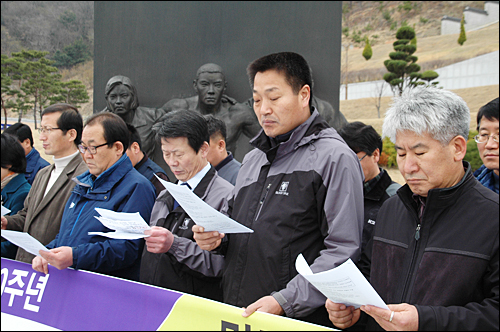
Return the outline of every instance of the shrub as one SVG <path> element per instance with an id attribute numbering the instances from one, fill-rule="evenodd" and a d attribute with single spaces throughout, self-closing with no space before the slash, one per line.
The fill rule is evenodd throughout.
<path id="1" fill-rule="evenodd" d="M 379 163 L 382 166 L 388 167 L 388 168 L 397 166 L 397 153 L 395 148 L 394 143 L 393 144 L 387 136 L 383 140 L 383 149 Z"/>
<path id="2" fill-rule="evenodd" d="M 469 134 L 469 138 L 467 142 L 467 151 L 464 160 L 468 161 L 471 165 L 472 169 L 472 171 L 474 171 L 481 167 L 483 163 L 480 157 L 476 142 L 474 141 L 473 137 L 479 133 L 476 131 L 471 131 Z"/>

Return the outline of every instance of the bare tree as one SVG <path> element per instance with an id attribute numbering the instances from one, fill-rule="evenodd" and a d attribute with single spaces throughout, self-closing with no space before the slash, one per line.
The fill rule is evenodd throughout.
<path id="1" fill-rule="evenodd" d="M 374 93 L 374 97 L 372 98 L 374 102 L 377 112 L 378 118 L 380 118 L 381 100 L 382 96 L 383 96 L 386 85 L 386 82 L 384 81 L 378 81 L 375 85 L 375 87 L 373 91 Z"/>

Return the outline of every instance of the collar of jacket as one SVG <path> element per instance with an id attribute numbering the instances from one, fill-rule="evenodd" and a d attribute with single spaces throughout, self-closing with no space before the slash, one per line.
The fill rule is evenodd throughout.
<path id="1" fill-rule="evenodd" d="M 325 137 L 330 135 L 323 129 L 331 128 L 325 120 L 320 115 L 318 111 L 314 107 L 314 110 L 310 117 L 303 123 L 294 129 L 288 141 L 282 142 L 275 147 L 271 146 L 269 138 L 263 130 L 253 139 L 249 143 L 266 154 L 270 163 L 275 159 L 292 152 L 302 146 L 308 144 L 321 137 Z M 331 134 L 333 138 L 334 129 Z"/>
<path id="2" fill-rule="evenodd" d="M 438 188 L 429 190 L 426 200 L 426 206 L 425 210 L 435 210 L 431 213 L 437 215 L 438 211 L 446 208 L 456 203 L 464 190 L 474 185 L 475 178 L 473 176 L 470 164 L 466 161 L 462 161 L 465 170 L 465 174 L 461 180 L 454 186 L 446 188 Z M 413 193 L 406 183 L 397 193 L 406 206 L 411 206 L 416 212 L 416 203 L 412 197 Z"/>
<path id="3" fill-rule="evenodd" d="M 101 174 L 94 180 L 93 176 L 88 170 L 74 179 L 78 187 L 87 189 L 96 193 L 107 192 L 124 176 L 133 168 L 128 156 L 124 153 L 121 158 L 110 167 Z"/>
<path id="4" fill-rule="evenodd" d="M 5 197 L 4 201 L 5 200 L 9 197 L 9 195 L 16 192 L 19 188 L 27 183 L 29 184 L 25 177 L 24 173 L 19 173 L 18 175 L 11 179 L 1 192 L 3 198 L 4 197 Z"/>
<path id="5" fill-rule="evenodd" d="M 364 198 L 376 201 L 380 201 L 386 191 L 386 189 L 392 182 L 392 180 L 388 174 L 384 169 L 380 168 L 380 172 L 378 181 L 371 186 L 371 190 L 365 193 Z M 364 192 L 366 189 L 366 187 L 364 187 Z M 368 181 L 369 182 L 373 180 Z"/>

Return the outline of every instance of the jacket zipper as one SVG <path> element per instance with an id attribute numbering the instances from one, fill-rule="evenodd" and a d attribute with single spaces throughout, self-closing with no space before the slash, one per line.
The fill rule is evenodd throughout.
<path id="1" fill-rule="evenodd" d="M 266 191 L 262 199 L 260 200 L 259 205 L 259 209 L 257 214 L 254 220 L 255 221 L 257 220 L 259 216 L 264 202 L 268 194 L 269 190 L 271 186 L 271 183 L 267 186 Z"/>
<path id="2" fill-rule="evenodd" d="M 413 248 L 413 251 L 411 260 L 408 272 L 405 279 L 405 282 L 403 291 L 401 295 L 401 299 L 400 303 L 404 303 L 408 300 L 405 300 L 406 294 L 409 287 L 409 282 L 414 271 L 416 256 L 418 256 L 418 249 L 419 245 L 420 233 L 422 225 L 418 222 L 414 237 L 415 239 L 415 244 Z"/>

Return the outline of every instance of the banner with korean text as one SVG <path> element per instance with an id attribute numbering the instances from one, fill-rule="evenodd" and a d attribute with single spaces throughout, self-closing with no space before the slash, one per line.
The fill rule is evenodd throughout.
<path id="1" fill-rule="evenodd" d="M 292 319 L 257 312 L 247 318 L 241 317 L 242 309 L 203 298 L 144 284 L 85 271 L 66 269 L 60 271 L 50 265 L 48 275 L 34 271 L 29 264 L 1 258 L 1 294 L 2 330 L 178 330 L 247 330 L 329 330 L 328 328 Z"/>

